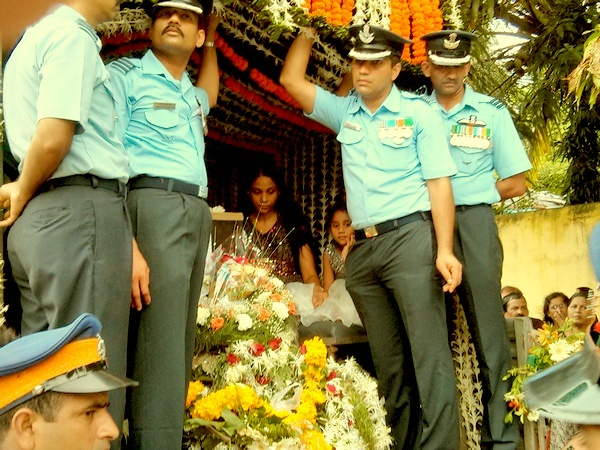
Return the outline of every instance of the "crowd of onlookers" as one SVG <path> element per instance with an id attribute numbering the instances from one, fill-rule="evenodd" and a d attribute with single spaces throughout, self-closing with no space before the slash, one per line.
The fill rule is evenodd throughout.
<path id="1" fill-rule="evenodd" d="M 544 297 L 543 308 L 543 320 L 530 316 L 527 301 L 520 289 L 512 286 L 503 286 L 501 294 L 505 317 L 530 317 L 534 329 L 540 328 L 546 323 L 558 327 L 562 326 L 566 318 L 573 319 L 573 332 L 584 332 L 592 323 L 591 336 L 593 341 L 597 342 L 599 334 L 594 328 L 594 324 L 598 322 L 598 318 L 592 310 L 594 295 L 594 289 L 587 287 L 578 287 L 570 297 L 562 292 L 553 292 Z"/>

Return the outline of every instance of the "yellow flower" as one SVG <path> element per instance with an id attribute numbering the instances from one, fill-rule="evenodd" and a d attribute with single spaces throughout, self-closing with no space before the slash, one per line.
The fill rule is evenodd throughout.
<path id="1" fill-rule="evenodd" d="M 189 383 L 187 396 L 186 401 L 186 410 L 194 402 L 195 402 L 197 398 L 204 389 L 206 387 L 199 381 L 193 381 Z"/>
<path id="2" fill-rule="evenodd" d="M 332 450 L 332 446 L 326 442 L 325 438 L 321 432 L 317 430 L 306 430 L 303 435 L 302 439 L 305 445 L 308 450 Z"/>
<path id="3" fill-rule="evenodd" d="M 306 364 L 310 365 L 314 365 L 318 367 L 325 367 L 327 356 L 327 350 L 325 345 L 321 339 L 316 336 L 310 340 L 303 342 L 306 349 L 305 358 Z"/>

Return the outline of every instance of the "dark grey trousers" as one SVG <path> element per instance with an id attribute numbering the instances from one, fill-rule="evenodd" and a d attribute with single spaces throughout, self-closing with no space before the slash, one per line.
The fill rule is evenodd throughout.
<path id="1" fill-rule="evenodd" d="M 102 326 L 101 334 L 106 345 L 109 370 L 122 375 L 126 373 L 126 355 L 131 289 L 132 251 L 132 236 L 124 198 L 109 190 L 79 186 L 66 186 L 38 195 L 31 200 L 10 230 L 8 238 L 8 254 L 15 279 L 20 291 L 23 312 L 21 333 L 28 334 L 67 325 L 83 312 L 93 313 L 100 319 Z M 125 401 L 125 390 L 111 392 L 109 409 L 120 429 L 123 420 Z"/>
<path id="2" fill-rule="evenodd" d="M 138 189 L 129 192 L 127 202 L 130 212 L 133 229 L 140 249 L 150 268 L 150 290 L 152 298 L 151 304 L 140 312 L 132 311 L 130 327 L 129 358 L 128 374 L 140 383 L 139 387 L 131 389 L 129 401 L 131 448 L 147 450 L 180 449 L 182 442 L 183 419 L 187 386 L 190 379 L 195 337 L 197 309 L 211 229 L 211 213 L 206 201 L 197 197 L 154 189 Z"/>
<path id="3" fill-rule="evenodd" d="M 447 337 L 444 296 L 436 277 L 435 259 L 436 245 L 431 220 L 425 220 L 408 224 L 398 229 L 374 238 L 357 241 L 346 261 L 346 285 L 366 329 L 381 393 L 385 398 L 387 417 L 397 449 L 458 449 L 458 411 L 453 364 Z"/>
<path id="4" fill-rule="evenodd" d="M 512 424 L 504 424 L 504 418 L 508 411 L 504 395 L 509 389 L 509 382 L 501 380 L 512 364 L 509 339 L 506 328 L 500 293 L 503 255 L 492 208 L 488 206 L 480 206 L 462 210 L 458 208 L 455 220 L 454 252 L 463 265 L 463 281 L 458 290 L 476 349 L 482 377 L 483 389 L 484 418 L 482 432 L 482 446 L 499 450 L 515 450 L 519 441 L 519 433 L 516 422 Z"/>

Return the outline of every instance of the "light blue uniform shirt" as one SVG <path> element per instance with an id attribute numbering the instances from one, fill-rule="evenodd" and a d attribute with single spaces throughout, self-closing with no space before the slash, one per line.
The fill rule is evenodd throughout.
<path id="1" fill-rule="evenodd" d="M 207 191 L 207 173 L 204 160 L 205 148 L 201 110 L 205 117 L 209 111 L 207 92 L 192 85 L 186 71 L 180 80 L 174 79 L 150 49 L 141 59 L 129 59 L 113 62 L 107 66 L 109 70 L 117 99 L 117 134 L 121 136 L 130 159 L 130 177 L 141 175 L 170 178 L 201 186 L 201 196 L 206 197 Z"/>
<path id="2" fill-rule="evenodd" d="M 344 180 L 347 193 L 347 207 L 355 229 L 360 229 L 417 212 L 432 210 L 425 180 L 455 175 L 456 170 L 442 132 L 443 125 L 438 113 L 416 95 L 399 91 L 394 85 L 387 98 L 373 115 L 359 96 L 339 97 L 318 87 L 313 113 L 307 116 L 338 132 L 337 139 L 341 144 Z M 406 137 L 391 137 L 398 127 L 403 128 L 398 132 Z"/>
<path id="3" fill-rule="evenodd" d="M 51 178 L 90 173 L 99 177 L 127 181 L 128 177 L 127 157 L 122 144 L 115 136 L 115 109 L 108 73 L 99 55 L 101 42 L 93 29 L 78 12 L 67 6 L 59 6 L 56 10 L 27 30 L 7 63 L 5 71 L 3 97 L 7 135 L 11 150 L 22 170 L 23 162 L 38 123 L 43 118 L 55 118 L 78 122 L 70 150 L 59 165 Z"/>
<path id="4" fill-rule="evenodd" d="M 499 101 L 491 97 L 475 92 L 469 85 L 465 85 L 465 93 L 462 101 L 447 112 L 438 104 L 434 91 L 428 99 L 438 105 L 443 119 L 451 153 L 458 170 L 457 174 L 451 178 L 455 205 L 491 204 L 500 201 L 500 195 L 495 186 L 494 169 L 501 180 L 529 170 L 531 165 L 507 108 Z M 488 148 L 483 148 L 482 141 L 479 136 L 489 141 Z"/>

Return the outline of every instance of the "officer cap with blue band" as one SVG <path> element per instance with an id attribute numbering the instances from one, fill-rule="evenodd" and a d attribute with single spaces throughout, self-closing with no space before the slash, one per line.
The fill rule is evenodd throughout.
<path id="1" fill-rule="evenodd" d="M 459 66 L 471 62 L 471 42 L 479 37 L 475 34 L 458 30 L 441 30 L 443 31 L 432 32 L 421 36 L 420 39 L 426 42 L 426 48 L 429 60 L 434 64 L 440 66 Z"/>
<path id="2" fill-rule="evenodd" d="M 135 385 L 138 383 L 107 371 L 104 343 L 100 336 L 101 324 L 93 314 L 82 314 L 70 325 L 60 328 L 40 332 L 19 338 L 0 348 L 0 415 L 38 395 L 49 391 L 80 394 L 104 392 Z"/>
<path id="3" fill-rule="evenodd" d="M 413 42 L 391 31 L 378 26 L 367 24 L 357 24 L 349 27 L 348 30 L 354 47 L 349 52 L 348 56 L 356 60 L 369 61 L 381 60 L 389 57 L 393 55 L 401 56 L 404 46 Z"/>

